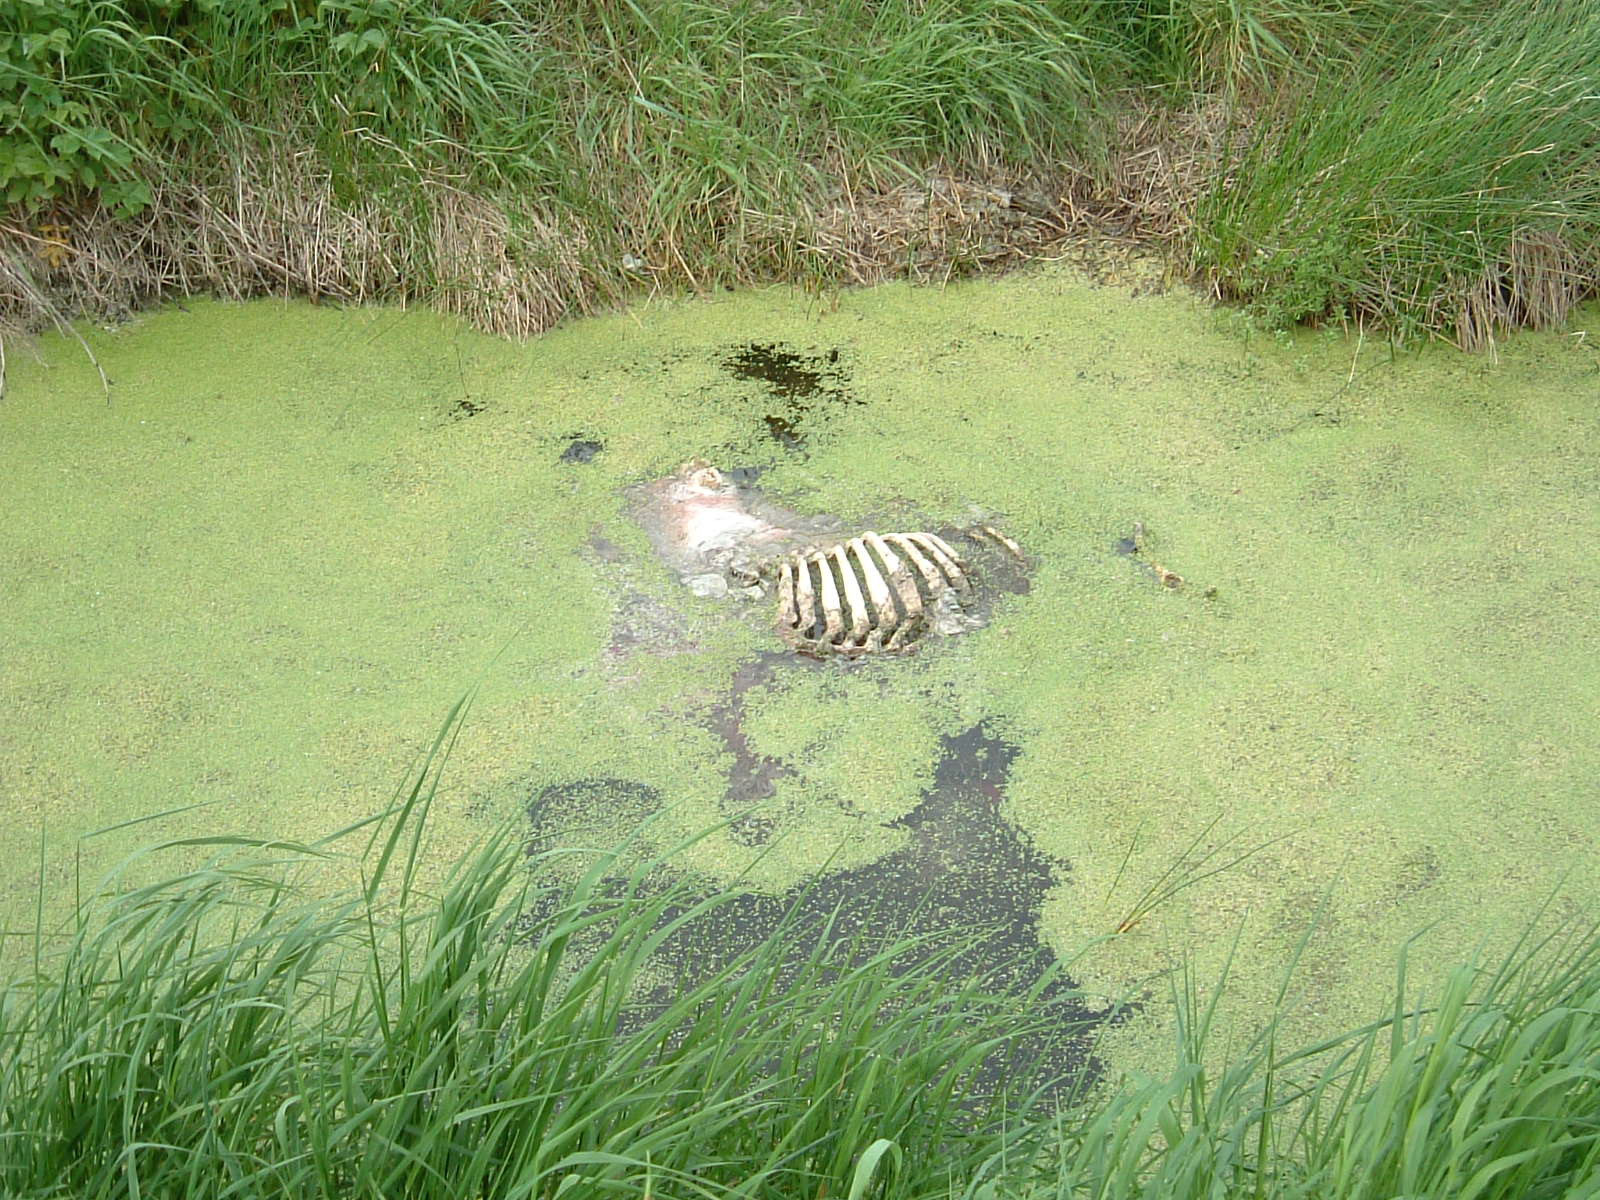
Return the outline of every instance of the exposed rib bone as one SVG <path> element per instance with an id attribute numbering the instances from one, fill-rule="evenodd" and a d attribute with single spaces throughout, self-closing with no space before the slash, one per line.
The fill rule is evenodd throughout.
<path id="1" fill-rule="evenodd" d="M 828 643 L 836 645 L 844 631 L 844 624 L 839 593 L 825 553 L 817 552 L 810 557 L 817 568 L 820 578 L 823 615 L 825 620 L 825 638 Z"/>
<path id="2" fill-rule="evenodd" d="M 851 647 L 864 647 L 872 627 L 872 620 L 855 574 L 849 563 L 844 544 L 832 546 L 829 553 L 837 564 L 851 618 L 849 640 Z"/>
<path id="3" fill-rule="evenodd" d="M 848 542 L 849 550 L 853 553 L 858 564 L 876 615 L 874 627 L 880 634 L 894 630 L 898 623 L 898 615 L 890 590 L 876 564 L 868 553 L 863 538 L 859 537 Z"/>
<path id="4" fill-rule="evenodd" d="M 974 586 L 967 567 L 947 541 L 935 534 L 922 532 L 881 534 L 867 530 L 858 537 L 821 548 L 796 549 L 777 562 L 778 630 L 786 644 L 803 653 L 856 655 L 875 652 L 908 650 L 930 626 L 944 633 L 972 627 L 959 613 Z M 989 525 L 967 531 L 976 540 L 992 539 L 1020 557 L 1016 543 Z"/>
<path id="5" fill-rule="evenodd" d="M 1019 559 L 1025 561 L 1025 556 L 1019 544 L 1003 532 L 990 525 L 983 525 L 976 528 L 998 542 Z"/>
<path id="6" fill-rule="evenodd" d="M 884 650 L 893 651 L 901 649 L 921 632 L 924 622 L 922 598 L 916 587 L 911 572 L 882 538 L 874 532 L 866 532 L 861 539 L 879 555 L 900 600 L 904 617 L 887 628 L 890 635 L 884 645 Z"/>
<path id="7" fill-rule="evenodd" d="M 904 536 L 909 540 L 925 548 L 938 564 L 951 584 L 960 592 L 968 592 L 971 586 L 964 565 L 950 545 L 937 535 L 929 533 L 911 533 Z"/>
<path id="8" fill-rule="evenodd" d="M 817 622 L 817 614 L 808 564 L 803 556 L 795 555 L 799 617 L 797 628 L 802 639 L 813 640 Z"/>
<path id="9" fill-rule="evenodd" d="M 935 599 L 948 587 L 947 583 L 933 563 L 921 552 L 911 535 L 891 534 L 884 536 L 884 541 L 902 550 L 916 567 L 928 589 L 930 600 Z"/>
<path id="10" fill-rule="evenodd" d="M 862 537 L 881 558 L 901 603 L 902 609 L 908 619 L 920 616 L 922 609 L 922 599 L 909 570 L 881 536 L 873 532 L 866 532 Z"/>
<path id="11" fill-rule="evenodd" d="M 780 563 L 778 588 L 779 600 L 779 632 L 796 630 L 798 626 L 794 571 L 791 560 L 785 559 Z"/>

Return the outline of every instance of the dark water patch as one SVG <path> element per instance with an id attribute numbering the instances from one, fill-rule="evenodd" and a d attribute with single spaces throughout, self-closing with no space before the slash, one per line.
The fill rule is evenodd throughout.
<path id="1" fill-rule="evenodd" d="M 618 662 L 640 653 L 666 657 L 700 650 L 701 643 L 686 615 L 649 594 L 629 590 L 619 599 L 604 657 L 607 661 Z"/>
<path id="2" fill-rule="evenodd" d="M 1031 591 L 1030 577 L 1032 565 L 1029 560 L 999 546 L 990 537 L 977 535 L 972 528 L 943 527 L 935 531 L 948 542 L 959 547 L 963 561 L 971 568 L 971 574 L 980 591 L 991 602 L 997 593 L 1024 595 Z"/>
<path id="3" fill-rule="evenodd" d="M 657 953 L 658 965 L 681 987 L 706 977 L 777 935 L 787 937 L 794 948 L 787 970 L 796 973 L 810 961 L 820 938 L 841 963 L 858 963 L 905 939 L 924 939 L 893 964 L 897 975 L 945 956 L 942 973 L 954 988 L 976 979 L 992 994 L 1033 995 L 1032 1012 L 1048 1014 L 1050 1033 L 1024 1036 L 979 1070 L 980 1080 L 991 1087 L 1022 1072 L 1062 1095 L 1093 1080 L 1100 1069 L 1091 1052 L 1091 1034 L 1119 1013 L 1089 1005 L 1040 937 L 1039 922 L 1044 899 L 1059 884 L 1066 865 L 1037 850 L 1001 813 L 1006 782 L 1017 748 L 979 724 L 958 735 L 944 737 L 933 783 L 913 810 L 889 826 L 908 833 L 905 845 L 863 866 L 818 876 L 777 895 L 746 892 L 725 900 L 667 934 Z M 649 788 L 613 780 L 581 782 L 542 792 L 532 808 L 536 846 L 570 842 L 570 834 L 549 822 L 566 814 L 583 828 L 582 810 L 591 803 L 645 805 Z M 666 929 L 715 892 L 683 889 L 683 881 L 661 879 L 650 885 L 680 889 L 657 929 Z M 753 757 L 736 787 L 758 790 L 771 783 Z M 666 1005 L 666 994 L 641 998 L 640 1022 Z M 752 666 L 746 690 L 777 666 L 767 663 Z"/>
<path id="4" fill-rule="evenodd" d="M 722 359 L 722 366 L 737 379 L 761 382 L 773 404 L 761 418 L 771 436 L 788 450 L 797 451 L 804 447 L 808 424 L 830 405 L 862 403 L 849 393 L 847 376 L 837 347 L 818 354 L 802 353 L 777 343 L 751 343 L 737 348 Z"/>
<path id="5" fill-rule="evenodd" d="M 781 760 L 753 752 L 743 728 L 747 693 L 770 683 L 780 670 L 817 669 L 821 664 L 781 652 L 762 652 L 737 670 L 727 699 L 711 707 L 708 723 L 732 757 L 721 809 L 730 822 L 730 835 L 741 844 L 755 846 L 767 844 L 778 829 L 778 822 L 770 807 L 764 810 L 757 807 L 774 796 L 777 780 L 796 773 Z"/>
<path id="6" fill-rule="evenodd" d="M 843 399 L 843 378 L 839 365 L 840 355 L 837 347 L 819 355 L 803 354 L 774 343 L 751 343 L 735 351 L 724 359 L 725 368 L 737 378 L 762 381 L 775 397 L 792 400 L 806 400 L 826 396 Z"/>
<path id="7" fill-rule="evenodd" d="M 561 846 L 570 846 L 589 835 L 613 830 L 619 826 L 637 828 L 662 809 L 662 797 L 656 789 L 637 781 L 605 776 L 594 776 L 545 787 L 531 801 L 527 810 L 534 831 L 526 848 L 531 855 Z"/>
<path id="8" fill-rule="evenodd" d="M 587 543 L 589 549 L 598 561 L 610 564 L 616 564 L 625 560 L 626 554 L 622 547 L 605 536 L 602 526 L 597 523 L 592 525 Z"/>
<path id="9" fill-rule="evenodd" d="M 574 435 L 559 457 L 559 462 L 571 464 L 589 464 L 605 447 L 603 441 L 584 438 L 580 436 Z"/>

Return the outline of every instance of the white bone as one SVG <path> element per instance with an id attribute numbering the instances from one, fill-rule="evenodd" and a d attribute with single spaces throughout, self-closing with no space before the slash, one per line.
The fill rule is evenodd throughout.
<path id="1" fill-rule="evenodd" d="M 930 600 L 937 599 L 949 586 L 934 564 L 923 554 L 913 539 L 915 535 L 892 534 L 883 536 L 886 542 L 901 549 L 916 568 L 927 586 Z"/>
<path id="2" fill-rule="evenodd" d="M 890 579 L 900 599 L 908 624 L 913 626 L 923 610 L 922 599 L 908 569 L 880 535 L 868 531 L 862 537 L 881 557 Z"/>
<path id="3" fill-rule="evenodd" d="M 797 578 L 797 589 L 799 616 L 797 627 L 800 637 L 807 641 L 812 640 L 817 620 L 817 613 L 809 568 L 803 555 L 795 554 L 794 561 Z"/>
<path id="4" fill-rule="evenodd" d="M 878 568 L 867 551 L 864 539 L 859 537 L 850 541 L 848 545 L 858 564 L 876 615 L 874 630 L 881 635 L 893 631 L 900 621 L 890 590 Z"/>
<path id="5" fill-rule="evenodd" d="M 990 525 L 984 525 L 977 528 L 996 540 L 1019 559 L 1025 559 L 1025 555 L 1017 542 L 1001 531 Z"/>
<path id="6" fill-rule="evenodd" d="M 946 634 L 969 628 L 952 591 L 965 594 L 973 588 L 967 569 L 950 544 L 936 534 L 921 532 L 881 534 L 867 530 L 856 538 L 819 549 L 796 550 L 778 562 L 779 633 L 787 644 L 803 653 L 848 655 L 913 649 L 917 638 L 929 627 Z M 1017 544 L 989 525 L 968 531 L 976 539 L 990 538 L 1021 556 Z"/>
<path id="7" fill-rule="evenodd" d="M 938 563 L 951 584 L 960 592 L 970 591 L 970 582 L 966 574 L 964 567 L 954 550 L 939 535 L 928 533 L 912 533 L 905 536 L 910 540 L 922 546 Z"/>
<path id="8" fill-rule="evenodd" d="M 779 622 L 780 630 L 795 630 L 798 625 L 794 571 L 792 563 L 786 559 L 779 566 Z"/>
<path id="9" fill-rule="evenodd" d="M 932 599 L 948 586 L 939 572 L 918 547 L 903 533 L 884 533 L 883 540 L 906 555 L 928 588 L 928 594 Z"/>
<path id="10" fill-rule="evenodd" d="M 827 558 L 822 551 L 811 555 L 811 561 L 817 567 L 821 585 L 821 600 L 825 626 L 825 640 L 831 644 L 837 644 L 844 631 L 844 624 L 839 595 Z"/>
<path id="11" fill-rule="evenodd" d="M 833 546 L 828 553 L 832 556 L 837 565 L 851 619 L 849 635 L 850 644 L 854 647 L 865 646 L 867 638 L 872 629 L 872 620 L 855 574 L 849 563 L 844 544 Z"/>

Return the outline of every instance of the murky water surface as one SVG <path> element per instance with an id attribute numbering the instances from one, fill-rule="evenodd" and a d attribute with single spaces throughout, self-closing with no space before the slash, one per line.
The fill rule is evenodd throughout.
<path id="1" fill-rule="evenodd" d="M 1233 954 L 1233 1014 L 1259 1017 L 1309 922 L 1318 920 L 1291 995 L 1304 1031 L 1365 1018 L 1389 987 L 1396 950 L 1414 933 L 1413 976 L 1513 936 L 1547 899 L 1556 913 L 1594 912 L 1600 895 L 1600 621 L 1600 312 L 1588 308 L 1570 333 L 1517 338 L 1492 359 L 1435 348 L 1414 356 L 1321 334 L 1243 342 L 1187 296 L 1137 295 L 1051 270 L 940 291 L 894 287 L 845 295 L 826 312 L 783 290 L 649 308 L 509 346 L 430 314 L 203 303 L 89 337 L 114 384 L 110 405 L 74 344 L 46 338 L 36 362 L 12 349 L 0 424 L 0 814 L 0 921 L 31 928 L 43 840 L 46 913 L 62 916 L 75 888 L 139 844 L 218 832 L 314 838 L 378 808 L 461 691 L 484 681 L 442 794 L 430 854 L 440 864 L 498 821 L 523 813 L 532 839 L 607 843 L 648 817 L 658 841 L 727 822 L 682 854 L 682 869 L 782 897 L 825 867 L 824 899 L 922 896 L 924 920 L 996 920 L 993 963 L 1050 948 L 1093 990 L 1164 996 L 1163 974 L 1187 951 L 1207 979 Z M 986 627 L 903 656 L 817 664 L 781 652 L 767 602 L 691 593 L 631 517 L 627 492 L 698 456 L 778 505 L 853 529 L 912 530 L 995 521 L 1029 553 L 1028 586 L 1001 591 Z M 1137 1020 L 1115 1034 L 1126 1061 L 1160 1061 Z M 727 942 L 756 934 L 772 912 L 758 895 Z M 199 802 L 203 806 L 85 839 L 90 832 Z"/>

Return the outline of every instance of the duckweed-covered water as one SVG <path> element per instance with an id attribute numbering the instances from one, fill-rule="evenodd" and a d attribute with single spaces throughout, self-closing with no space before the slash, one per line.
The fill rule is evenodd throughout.
<path id="1" fill-rule="evenodd" d="M 205 302 L 86 336 L 112 381 L 110 404 L 76 344 L 47 337 L 32 360 L 13 346 L 0 422 L 0 921 L 31 931 L 42 878 L 46 924 L 63 919 L 77 890 L 138 845 L 224 833 L 314 839 L 380 808 L 460 693 L 483 683 L 436 808 L 430 856 L 439 864 L 503 818 L 528 811 L 536 834 L 604 844 L 639 826 L 660 845 L 726 820 L 679 856 L 684 869 L 778 895 L 824 868 L 866 886 L 961 859 L 950 819 L 967 798 L 1023 870 L 979 876 L 1039 913 L 1039 935 L 1092 990 L 1159 997 L 1185 954 L 1211 980 L 1231 956 L 1231 1012 L 1248 1021 L 1271 1005 L 1289 957 L 1315 922 L 1289 999 L 1307 1032 L 1371 1015 L 1408 937 L 1414 976 L 1514 937 L 1537 912 L 1594 913 L 1600 893 L 1600 622 L 1600 312 L 1588 308 L 1568 333 L 1518 337 L 1488 357 L 1432 347 L 1416 355 L 1334 334 L 1243 340 L 1194 299 L 1097 286 L 1056 268 L 938 291 L 888 286 L 821 306 L 785 289 L 643 308 L 513 346 L 427 313 Z M 1029 590 L 1001 597 L 987 629 L 846 669 L 779 656 L 766 605 L 693 596 L 655 557 L 622 492 L 699 456 L 738 473 L 780 504 L 861 527 L 911 529 L 994 519 L 1030 553 Z M 953 745 L 1006 746 L 1004 775 L 969 771 L 964 794 L 939 775 Z M 1129 1062 L 1160 1054 L 1138 1021 L 1119 1036 Z M 1163 588 L 1152 563 L 1185 580 Z"/>

